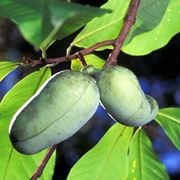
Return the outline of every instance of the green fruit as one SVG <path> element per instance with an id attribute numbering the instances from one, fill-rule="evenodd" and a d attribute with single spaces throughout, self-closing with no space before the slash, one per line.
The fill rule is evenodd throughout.
<path id="1" fill-rule="evenodd" d="M 10 136 L 12 143 L 16 150 L 22 153 L 27 154 L 33 154 L 38 152 L 54 144 L 56 144 L 67 139 L 75 133 L 92 117 L 96 110 L 98 106 L 99 102 L 99 92 L 96 84 L 92 77 L 83 72 L 73 71 L 66 70 L 62 72 L 58 73 L 53 76 L 43 84 L 41 88 L 35 93 L 33 97 L 28 100 L 16 113 L 12 119 L 9 130 Z"/>
<path id="2" fill-rule="evenodd" d="M 113 66 L 103 69 L 97 76 L 97 83 L 99 88 L 100 94 L 100 98 L 103 105 L 107 111 L 112 117 L 112 118 L 121 123 L 126 125 L 135 127 L 142 126 L 146 124 L 152 120 L 158 111 L 158 106 L 155 100 L 151 97 L 144 94 L 134 73 L 126 68 L 119 66 Z"/>

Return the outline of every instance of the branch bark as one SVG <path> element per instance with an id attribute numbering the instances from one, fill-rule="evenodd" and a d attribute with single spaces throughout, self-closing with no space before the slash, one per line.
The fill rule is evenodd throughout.
<path id="1" fill-rule="evenodd" d="M 115 65 L 117 62 L 117 58 L 120 52 L 120 50 L 132 26 L 135 22 L 136 17 L 138 8 L 140 3 L 140 0 L 131 0 L 128 11 L 127 15 L 126 15 L 124 23 L 122 28 L 119 34 L 118 38 L 115 43 L 115 46 L 106 63 L 105 66 L 106 67 L 110 65 Z"/>
<path id="2" fill-rule="evenodd" d="M 30 58 L 24 58 L 24 62 L 22 62 L 26 65 L 36 66 L 37 65 L 44 65 L 54 63 L 59 63 L 73 60 L 74 59 L 78 58 L 78 54 L 80 54 L 84 56 L 88 54 L 90 54 L 96 50 L 97 49 L 104 46 L 110 45 L 114 45 L 116 41 L 116 39 L 114 40 L 110 40 L 104 41 L 97 43 L 94 45 L 90 47 L 79 51 L 71 55 L 58 58 L 50 58 L 46 59 L 46 62 L 41 59 L 41 58 L 38 60 L 34 60 Z"/>
<path id="3" fill-rule="evenodd" d="M 37 180 L 38 177 L 40 177 L 44 169 L 50 158 L 55 150 L 57 146 L 58 145 L 54 145 L 51 147 L 50 148 L 48 152 L 38 168 L 37 169 L 35 173 L 34 173 L 30 179 L 31 180 Z"/>

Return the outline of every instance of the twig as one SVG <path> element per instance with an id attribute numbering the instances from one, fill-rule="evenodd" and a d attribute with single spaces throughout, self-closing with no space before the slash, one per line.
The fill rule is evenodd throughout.
<path id="1" fill-rule="evenodd" d="M 77 55 L 81 62 L 83 66 L 86 66 L 87 64 L 83 55 L 79 52 L 77 52 Z"/>
<path id="2" fill-rule="evenodd" d="M 58 145 L 54 145 L 51 147 L 50 148 L 48 152 L 38 168 L 37 169 L 36 171 L 30 179 L 31 180 L 37 180 L 38 177 L 40 177 L 44 169 L 50 158 L 55 150 L 57 146 Z"/>
<path id="3" fill-rule="evenodd" d="M 42 65 L 54 63 L 59 63 L 73 60 L 74 59 L 78 58 L 77 54 L 79 53 L 83 55 L 81 56 L 84 56 L 88 54 L 90 54 L 98 48 L 109 45 L 114 45 L 116 41 L 116 39 L 112 40 L 109 40 L 97 43 L 94 45 L 90 47 L 79 51 L 71 55 L 58 58 L 48 58 L 47 57 L 46 62 L 41 59 L 41 58 L 38 60 L 34 60 L 30 58 L 24 58 L 24 62 L 23 63 L 31 66 Z"/>
<path id="4" fill-rule="evenodd" d="M 132 26 L 135 22 L 137 12 L 140 2 L 140 0 L 131 0 L 127 14 L 125 18 L 125 20 L 122 28 L 119 34 L 117 41 L 116 40 L 114 48 L 113 50 L 111 54 L 110 54 L 108 59 L 105 65 L 105 67 L 109 66 L 110 65 L 115 65 L 117 62 L 117 58 L 120 52 L 120 50 Z"/>

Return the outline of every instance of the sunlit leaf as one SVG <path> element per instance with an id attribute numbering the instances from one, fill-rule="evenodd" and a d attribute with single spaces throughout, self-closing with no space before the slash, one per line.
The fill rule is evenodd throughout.
<path id="1" fill-rule="evenodd" d="M 100 69 L 104 66 L 105 62 L 104 60 L 95 55 L 91 54 L 89 55 L 84 56 L 85 60 L 88 66 L 89 65 L 93 65 L 95 68 L 96 69 Z M 72 61 L 71 64 L 71 69 L 74 70 L 81 70 L 83 66 L 82 65 L 81 61 L 77 59 L 76 59 Z"/>
<path id="2" fill-rule="evenodd" d="M 131 42 L 122 48 L 122 50 L 128 54 L 135 55 L 144 55 L 149 53 L 166 45 L 172 37 L 176 34 L 180 32 L 180 12 L 179 14 L 180 5 L 179 0 L 171 0 L 168 5 L 166 9 L 165 13 L 162 19 L 159 23 L 153 30 L 143 33 L 140 34 L 134 37 Z M 156 13 L 153 11 L 147 9 L 145 12 L 152 16 L 151 17 L 148 21 L 147 19 L 147 24 L 150 24 L 149 20 L 154 21 L 156 20 L 156 15 L 163 6 L 163 4 L 168 2 L 165 0 L 158 0 L 156 3 L 158 8 Z M 154 4 L 155 2 L 155 0 L 154 0 Z M 148 0 L 147 3 L 149 2 Z"/>
<path id="3" fill-rule="evenodd" d="M 132 135 L 133 130 L 134 129 L 129 127 L 121 125 L 117 122 L 104 136 L 97 145 L 93 148 L 80 159 L 74 166 L 71 170 L 69 175 L 67 179 L 70 180 L 80 180 L 78 179 L 87 180 L 91 179 L 96 180 L 110 180 L 108 179 L 116 180 L 123 179 L 126 177 L 128 169 L 128 158 L 127 153 L 130 140 Z"/>
<path id="4" fill-rule="evenodd" d="M 149 139 L 145 133 L 143 132 L 145 131 L 138 129 L 140 130 L 137 130 L 133 137 L 132 141 L 130 145 L 129 156 L 129 171 L 128 175 L 127 180 L 150 180 L 154 179 L 163 180 L 168 180 L 169 178 L 166 171 L 164 166 L 160 162 L 153 151 L 151 143 Z"/>
<path id="5" fill-rule="evenodd" d="M 123 22 L 123 19 L 126 13 L 130 0 L 120 0 L 122 1 L 116 0 L 110 0 L 100 8 L 106 8 L 112 10 L 112 13 L 104 15 L 103 17 L 97 17 L 90 21 L 77 37 L 75 39 L 72 44 L 77 46 L 80 47 L 88 47 L 98 42 L 100 42 L 102 41 L 116 38 L 118 35 Z"/>
<path id="6" fill-rule="evenodd" d="M 176 34 L 180 32 L 180 25 L 179 21 L 180 17 L 179 8 L 180 10 L 180 5 L 179 0 L 141 0 L 140 5 L 136 19 L 136 21 L 131 30 L 123 45 L 122 49 L 125 53 L 133 55 L 144 55 L 149 53 L 166 45 L 172 37 Z M 105 15 L 104 18 L 96 18 L 89 22 L 80 34 L 74 39 L 73 45 L 80 47 L 88 47 L 98 42 L 109 39 L 113 39 L 117 37 L 120 30 L 122 26 L 123 21 L 126 11 L 125 5 L 127 6 L 129 1 L 121 1 L 120 5 L 119 1 L 109 0 L 103 7 L 107 7 L 113 9 L 113 13 Z M 107 48 L 112 48 L 112 46 L 104 47 L 98 49 L 101 50 Z M 125 12 L 120 15 L 119 12 Z"/>
<path id="7" fill-rule="evenodd" d="M 177 148 L 180 150 L 180 108 L 162 108 L 164 109 L 160 109 L 156 117 L 155 118 L 156 122 L 162 127 L 168 136 Z"/>
<path id="8" fill-rule="evenodd" d="M 5 78 L 6 74 L 7 75 L 12 71 L 17 68 L 19 63 L 10 62 L 6 61 L 0 61 L 0 81 L 4 80 L 2 79 Z"/>

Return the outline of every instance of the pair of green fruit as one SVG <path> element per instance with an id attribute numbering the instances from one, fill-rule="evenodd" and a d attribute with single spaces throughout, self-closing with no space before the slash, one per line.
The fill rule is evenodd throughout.
<path id="1" fill-rule="evenodd" d="M 136 77 L 130 70 L 120 66 L 112 66 L 96 72 L 91 66 L 81 71 L 82 72 L 76 71 L 65 70 L 54 75 L 44 83 L 40 89 L 19 109 L 13 117 L 9 128 L 9 132 L 11 141 L 16 150 L 24 154 L 34 154 L 54 144 L 64 141 L 78 131 L 94 114 L 99 104 L 100 98 L 103 105 L 112 118 L 121 123 L 130 126 L 141 126 L 151 121 L 158 112 L 158 106 L 156 102 L 152 97 L 144 95 Z M 89 75 L 94 74 L 96 81 Z"/>

